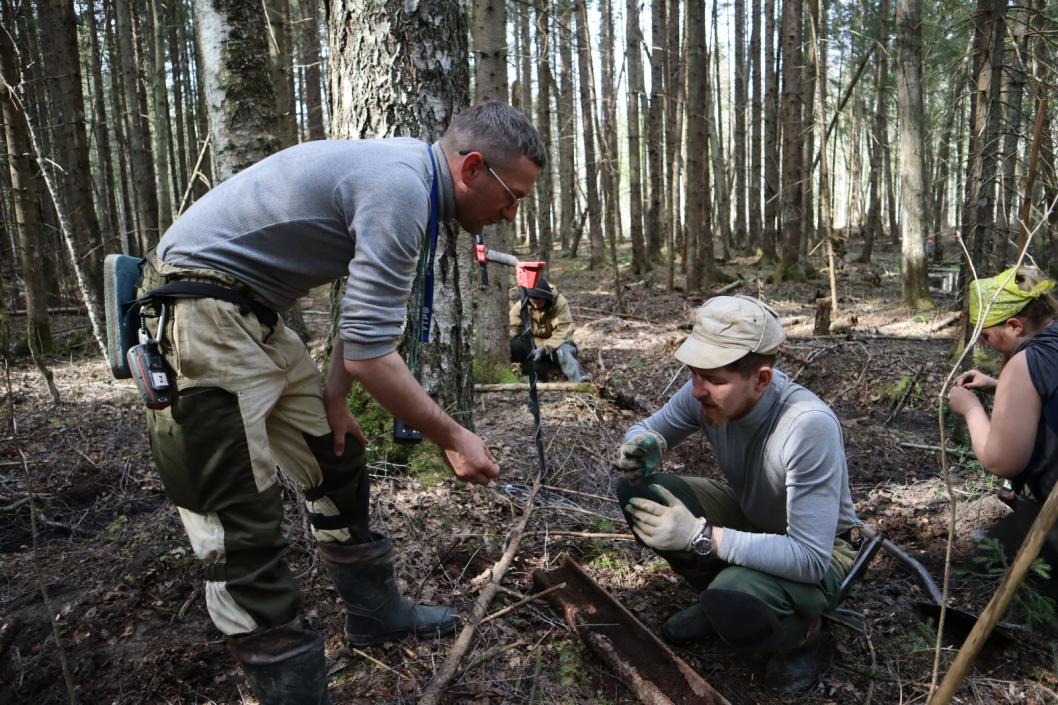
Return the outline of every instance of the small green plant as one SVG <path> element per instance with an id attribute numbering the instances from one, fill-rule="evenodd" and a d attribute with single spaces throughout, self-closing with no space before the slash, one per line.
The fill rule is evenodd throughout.
<path id="1" fill-rule="evenodd" d="M 440 449 L 431 444 L 423 444 L 413 447 L 409 461 L 410 475 L 418 479 L 423 485 L 427 489 L 447 480 L 449 476 L 449 470 L 441 455 Z"/>
<path id="2" fill-rule="evenodd" d="M 1022 582 L 1008 611 L 1009 618 L 1032 625 L 1046 624 L 1054 620 L 1058 614 L 1054 599 L 1043 594 L 1030 582 Z M 973 561 L 979 572 L 989 579 L 999 581 L 1006 575 L 1009 565 L 1001 543 L 997 538 L 989 537 L 980 542 Z M 1050 580 L 1052 567 L 1045 560 L 1037 558 L 1030 567 L 1030 573 L 1044 580 Z"/>
<path id="3" fill-rule="evenodd" d="M 883 387 L 883 395 L 893 404 L 899 403 L 906 395 L 915 377 L 907 375 Z M 918 397 L 921 393 L 921 384 L 915 381 L 914 388 L 910 390 L 910 397 Z"/>
<path id="4" fill-rule="evenodd" d="M 598 517 L 596 517 L 591 520 L 591 525 L 592 531 L 600 533 L 614 533 L 616 529 L 614 522 L 609 519 Z"/>
<path id="5" fill-rule="evenodd" d="M 590 676 L 584 667 L 580 651 L 575 644 L 569 641 L 564 641 L 558 646 L 559 669 L 559 681 L 565 688 L 586 688 L 590 683 Z"/>

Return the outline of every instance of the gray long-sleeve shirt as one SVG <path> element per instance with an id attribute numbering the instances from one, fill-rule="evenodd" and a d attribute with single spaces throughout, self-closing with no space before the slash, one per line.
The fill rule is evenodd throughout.
<path id="1" fill-rule="evenodd" d="M 313 288 L 348 274 L 339 329 L 347 359 L 369 359 L 392 352 L 402 329 L 418 256 L 428 225 L 432 177 L 431 148 L 437 165 L 441 223 L 455 218 L 451 177 L 442 147 L 407 138 L 354 141 L 312 141 L 288 148 L 272 155 L 216 186 L 179 218 L 164 235 L 156 251 L 162 260 L 172 265 L 225 272 L 246 284 L 276 311 L 286 310 Z"/>
<path id="2" fill-rule="evenodd" d="M 740 419 L 722 425 L 707 425 L 703 420 L 701 406 L 693 396 L 690 380 L 657 413 L 631 427 L 625 434 L 625 441 L 648 429 L 664 436 L 670 449 L 699 429 L 705 432 L 713 448 L 721 470 L 738 499 L 741 511 L 760 532 L 747 532 L 726 528 L 717 555 L 724 561 L 801 582 L 815 583 L 822 579 L 829 565 L 835 536 L 858 524 L 852 501 L 840 424 L 832 410 L 810 391 L 792 382 L 782 371 L 774 370 L 772 382 L 752 409 Z"/>

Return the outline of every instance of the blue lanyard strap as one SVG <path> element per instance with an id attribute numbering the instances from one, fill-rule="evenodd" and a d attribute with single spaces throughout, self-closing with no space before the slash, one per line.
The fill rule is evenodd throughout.
<path id="1" fill-rule="evenodd" d="M 428 238 L 428 255 L 422 291 L 422 302 L 420 324 L 420 339 L 424 344 L 429 342 L 433 305 L 434 271 L 434 263 L 439 227 L 439 187 L 436 160 L 432 148 L 427 147 L 431 158 L 432 176 L 432 182 L 430 196 L 430 208 L 427 234 Z"/>

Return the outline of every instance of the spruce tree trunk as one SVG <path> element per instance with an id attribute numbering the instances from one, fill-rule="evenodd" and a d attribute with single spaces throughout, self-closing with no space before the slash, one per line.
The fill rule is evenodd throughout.
<path id="1" fill-rule="evenodd" d="M 131 0 L 114 0 L 116 24 L 116 36 L 122 83 L 125 113 L 123 117 L 129 150 L 128 159 L 131 173 L 135 223 L 135 234 L 130 239 L 130 248 L 133 254 L 143 255 L 158 242 L 160 236 L 159 227 L 159 203 L 156 189 L 154 163 L 150 148 L 150 133 L 145 110 L 141 110 L 141 92 L 142 78 L 140 68 L 144 63 L 136 45 Z"/>
<path id="2" fill-rule="evenodd" d="M 305 83 L 305 93 L 304 98 L 309 140 L 326 139 L 323 110 L 321 62 L 318 14 L 318 0 L 298 0 L 301 13 L 301 34 L 300 50 L 301 62 L 305 69 L 304 79 Z"/>
<path id="3" fill-rule="evenodd" d="M 601 173 L 597 160 L 595 142 L 595 104 L 593 93 L 591 46 L 588 29 L 587 8 L 587 0 L 575 0 L 575 14 L 574 18 L 578 49 L 579 92 L 582 121 L 582 134 L 584 146 L 584 161 L 586 176 L 586 202 L 590 256 L 590 269 L 595 270 L 603 265 L 605 256 L 602 223 L 601 205 L 599 191 L 599 180 Z"/>
<path id="4" fill-rule="evenodd" d="M 290 26 L 290 9 L 289 0 L 265 0 L 264 5 L 267 21 L 267 43 L 270 60 L 271 76 L 275 97 L 275 112 L 277 116 L 277 122 L 274 130 L 281 149 L 298 143 L 298 129 L 295 102 L 294 73 L 293 69 L 292 32 Z"/>
<path id="5" fill-rule="evenodd" d="M 47 303 L 47 297 L 40 252 L 40 235 L 34 186 L 40 175 L 36 162 L 30 158 L 31 148 L 25 117 L 20 108 L 14 101 L 13 91 L 20 83 L 20 65 L 13 51 L 0 50 L 0 98 L 13 200 L 14 222 L 17 237 L 26 313 L 26 336 L 29 347 L 36 354 L 51 354 L 54 349 Z M 13 27 L 5 11 L 4 24 Z"/>
<path id="6" fill-rule="evenodd" d="M 668 0 L 668 32 L 666 63 L 666 89 L 668 100 L 666 108 L 666 150 L 665 159 L 668 166 L 666 176 L 666 199 L 663 205 L 669 215 L 669 224 L 665 234 L 667 249 L 667 290 L 672 291 L 675 287 L 675 266 L 677 250 L 677 242 L 682 240 L 680 185 L 682 181 L 682 140 L 684 83 L 683 76 L 681 32 L 683 24 L 680 20 L 680 0 Z"/>
<path id="7" fill-rule="evenodd" d="M 58 125 L 50 156 L 61 168 L 60 197 L 70 218 L 79 255 L 89 275 L 89 287 L 93 297 L 102 300 L 102 237 L 94 203 L 78 45 L 77 40 L 77 26 L 72 0 L 53 0 L 37 5 L 45 64 L 45 79 L 53 89 L 54 103 L 50 106 L 53 119 Z"/>
<path id="8" fill-rule="evenodd" d="M 762 214 L 761 209 L 762 187 L 762 153 L 763 149 L 762 124 L 761 46 L 760 38 L 761 22 L 761 0 L 752 0 L 751 8 L 749 56 L 750 74 L 750 146 L 748 196 L 747 204 L 748 214 L 748 236 L 751 247 L 755 248 L 761 246 L 762 230 Z"/>
<path id="9" fill-rule="evenodd" d="M 557 97 L 558 145 L 558 160 L 557 179 L 561 214 L 557 221 L 562 252 L 575 256 L 577 247 L 572 238 L 580 238 L 580 233 L 573 234 L 576 223 L 575 200 L 577 178 L 576 165 L 576 131 L 572 49 L 574 41 L 571 31 L 573 3 L 568 0 L 558 0 L 556 11 L 561 32 L 556 33 L 559 58 L 559 91 Z"/>
<path id="10" fill-rule="evenodd" d="M 449 0 L 427 0 L 408 10 L 408 6 L 375 0 L 355 4 L 331 2 L 328 17 L 330 95 L 334 97 L 329 133 L 336 138 L 415 137 L 431 143 L 439 138 L 454 115 L 469 102 L 469 83 L 466 15 L 458 4 Z M 429 344 L 419 354 L 422 387 L 462 425 L 472 429 L 473 389 L 469 287 L 476 286 L 477 269 L 472 260 L 471 238 L 457 229 L 443 228 L 438 241 L 435 263 L 434 313 Z"/>
<path id="11" fill-rule="evenodd" d="M 169 146 L 171 142 L 170 116 L 166 76 L 164 41 L 162 31 L 162 20 L 164 16 L 159 7 L 160 0 L 150 0 L 151 38 L 151 103 L 154 126 L 153 132 L 154 146 L 154 155 L 157 162 L 155 170 L 159 208 L 158 223 L 159 231 L 163 233 L 173 221 L 172 191 L 170 176 Z"/>
<path id="12" fill-rule="evenodd" d="M 126 112 L 124 106 L 124 88 L 123 77 L 119 68 L 118 49 L 116 35 L 117 25 L 113 3 L 108 0 L 103 0 L 104 13 L 105 43 L 107 47 L 111 84 L 110 96 L 111 102 L 111 124 L 114 134 L 116 147 L 118 174 L 117 184 L 120 199 L 119 228 L 117 236 L 121 244 L 121 253 L 134 254 L 139 251 L 139 243 L 135 233 L 136 222 L 134 198 L 128 163 L 131 150 L 127 136 Z"/>
<path id="13" fill-rule="evenodd" d="M 553 83 L 550 66 L 550 14 L 545 0 L 537 0 L 540 4 L 537 8 L 537 81 L 538 91 L 536 109 L 536 127 L 545 143 L 550 149 L 551 141 L 551 90 Z M 538 234 L 537 253 L 540 260 L 549 262 L 553 243 L 552 209 L 553 201 L 553 173 L 552 160 L 549 159 L 545 168 L 541 172 L 536 183 Z"/>
<path id="14" fill-rule="evenodd" d="M 764 190 L 763 199 L 764 219 L 762 225 L 762 252 L 761 263 L 766 265 L 778 262 L 777 243 L 779 238 L 780 184 L 779 178 L 780 158 L 779 128 L 777 110 L 779 100 L 778 75 L 776 70 L 777 56 L 775 49 L 775 0 L 766 0 L 765 13 L 765 25 L 764 80 L 765 84 L 764 115 Z"/>
<path id="15" fill-rule="evenodd" d="M 687 260 L 686 291 L 697 291 L 701 289 L 704 277 L 704 262 L 698 253 L 704 250 L 703 239 L 708 239 L 707 246 L 712 249 L 709 215 L 705 206 L 708 186 L 705 180 L 707 171 L 708 120 L 707 113 L 710 106 L 704 78 L 709 67 L 705 36 L 705 21 L 703 3 L 688 2 L 686 6 L 686 86 L 687 106 L 686 189 L 685 216 Z"/>
<path id="16" fill-rule="evenodd" d="M 747 216 L 747 136 L 746 115 L 748 104 L 747 94 L 745 30 L 746 22 L 745 0 L 734 0 L 734 43 L 732 48 L 734 75 L 734 102 L 733 106 L 734 120 L 733 142 L 734 152 L 734 189 L 735 223 L 733 237 L 737 247 L 742 248 L 746 246 L 748 233 Z M 719 95 L 722 88 L 718 83 L 716 90 Z M 719 45 L 715 49 L 719 53 Z"/>
<path id="17" fill-rule="evenodd" d="M 636 0 L 626 0 L 625 23 L 627 79 L 626 125 L 628 149 L 629 207 L 629 232 L 632 248 L 632 273 L 643 276 L 649 268 L 646 258 L 643 227 L 643 181 L 641 155 L 640 99 L 644 91 L 644 83 L 641 53 L 642 38 Z"/>
<path id="18" fill-rule="evenodd" d="M 1029 34 L 1027 9 L 1022 6 L 1014 6 L 1010 12 L 1010 29 L 1013 36 L 1014 50 L 1010 55 L 1008 70 L 1004 73 L 1003 102 L 1005 109 L 1004 126 L 1005 130 L 1002 160 L 1002 183 L 998 208 L 998 235 L 995 239 L 992 256 L 994 262 L 1003 263 L 1007 261 L 1011 242 L 1017 243 L 1019 201 L 1016 174 L 1017 154 L 1022 128 L 1028 120 L 1022 109 L 1026 78 L 1024 59 L 1029 56 L 1028 38 Z"/>
<path id="19" fill-rule="evenodd" d="M 93 134 L 96 144 L 96 158 L 101 180 L 100 190 L 103 213 L 101 232 L 104 254 L 121 252 L 119 217 L 115 195 L 116 188 L 112 163 L 112 148 L 107 125 L 111 123 L 107 115 L 105 103 L 105 91 L 102 72 L 102 56 L 99 39 L 100 32 L 95 4 L 94 0 L 87 0 L 86 8 L 91 54 L 91 66 L 93 90 Z"/>
<path id="20" fill-rule="evenodd" d="M 667 184 L 665 150 L 667 94 L 671 91 L 671 86 L 666 83 L 668 72 L 668 55 L 667 0 L 651 0 L 651 30 L 652 44 L 650 52 L 651 84 L 651 95 L 647 137 L 647 150 L 649 166 L 649 202 L 646 222 L 647 256 L 652 263 L 660 262 L 663 239 L 670 228 L 666 205 Z"/>
<path id="21" fill-rule="evenodd" d="M 714 71 L 715 101 L 709 100 L 709 149 L 713 172 L 713 179 L 716 185 L 716 201 L 715 218 L 710 217 L 718 224 L 718 234 L 724 260 L 730 257 L 733 244 L 732 204 L 733 186 L 735 175 L 725 159 L 728 142 L 725 137 L 724 122 L 723 81 L 721 71 L 719 0 L 713 0 L 712 9 L 713 38 L 715 50 L 712 54 L 712 64 Z M 706 81 L 710 80 L 707 74 L 702 80 Z"/>
<path id="22" fill-rule="evenodd" d="M 901 211 L 902 301 L 912 308 L 932 308 L 928 285 L 928 267 L 925 248 L 926 236 L 926 205 L 924 149 L 925 145 L 923 119 L 922 61 L 921 0 L 897 0 L 896 19 L 896 40 L 898 67 L 897 93 L 900 128 L 899 139 L 902 206 Z"/>
<path id="23" fill-rule="evenodd" d="M 600 0 L 601 38 L 601 83 L 600 92 L 602 103 L 602 138 L 600 142 L 603 154 L 601 164 L 603 169 L 604 219 L 606 241 L 611 244 L 611 258 L 616 262 L 615 243 L 622 239 L 619 156 L 616 100 L 617 92 L 615 82 L 615 38 L 612 0 Z"/>
<path id="24" fill-rule="evenodd" d="M 176 207 L 174 218 L 179 216 L 188 184 L 188 174 L 189 160 L 197 159 L 197 152 L 189 157 L 188 142 L 184 131 L 185 121 L 184 68 L 182 47 L 179 42 L 176 25 L 186 21 L 181 3 L 169 2 L 168 11 L 166 40 L 168 44 L 168 54 L 172 64 L 173 106 L 172 130 L 175 134 L 176 142 L 176 155 L 174 173 L 174 200 Z"/>
<path id="25" fill-rule="evenodd" d="M 874 242 L 882 236 L 881 213 L 881 201 L 883 158 L 883 145 L 886 141 L 885 88 L 888 78 L 888 0 L 879 0 L 879 45 L 875 54 L 875 102 L 869 163 L 868 211 L 864 229 L 864 240 L 863 249 L 858 259 L 861 263 L 869 263 L 872 259 Z"/>
<path id="26" fill-rule="evenodd" d="M 507 330 L 509 289 L 511 285 L 510 270 L 505 267 L 489 267 L 489 286 L 482 290 L 478 284 L 469 290 L 472 299 L 471 316 L 474 323 L 474 351 L 480 372 L 478 381 L 495 380 L 501 371 L 508 368 L 510 358 Z M 507 102 L 507 79 L 506 6 L 504 0 L 475 0 L 474 5 L 473 37 L 475 62 L 474 85 L 475 103 L 489 100 Z M 483 236 L 488 246 L 499 251 L 511 252 L 514 237 L 513 226 L 506 222 L 484 228 Z"/>
<path id="27" fill-rule="evenodd" d="M 518 97 L 520 101 L 520 109 L 528 116 L 533 115 L 532 78 L 533 55 L 530 31 L 530 14 L 527 7 L 523 7 L 521 12 L 517 13 L 518 21 L 518 36 L 521 49 L 518 62 L 519 74 Z M 525 239 L 531 251 L 535 251 L 538 245 L 537 226 L 537 202 L 539 198 L 536 187 L 524 203 L 523 207 L 519 209 L 522 213 Z"/>
<path id="28" fill-rule="evenodd" d="M 802 116 L 802 10 L 801 0 L 784 0 L 781 27 L 782 71 L 783 78 L 781 119 L 782 127 L 782 168 L 783 238 L 782 255 L 778 279 L 800 278 L 800 263 L 799 259 L 802 229 L 803 213 Z"/>

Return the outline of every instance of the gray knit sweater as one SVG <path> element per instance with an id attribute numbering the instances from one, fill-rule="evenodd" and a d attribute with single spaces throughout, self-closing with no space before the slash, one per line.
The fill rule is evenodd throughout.
<path id="1" fill-rule="evenodd" d="M 703 423 L 700 404 L 693 396 L 690 380 L 657 412 L 625 433 L 625 441 L 646 429 L 665 436 L 669 449 L 698 430 L 704 431 L 713 448 L 721 470 L 738 499 L 743 514 L 760 532 L 725 529 L 718 556 L 725 561 L 796 581 L 814 583 L 822 579 L 829 565 L 835 536 L 858 524 L 851 496 L 840 424 L 832 410 L 810 391 L 793 382 L 782 372 L 774 369 L 773 380 L 761 398 L 744 417 L 726 424 L 711 426 Z"/>
<path id="2" fill-rule="evenodd" d="M 432 167 L 427 144 L 411 138 L 353 141 L 313 141 L 294 146 L 270 156 L 211 189 L 171 226 L 156 250 L 163 261 L 178 266 L 223 271 L 248 285 L 275 310 L 284 311 L 311 289 L 346 274 L 348 278 L 339 327 L 347 359 L 368 359 L 391 353 L 404 324 L 407 302 L 428 223 Z M 455 218 L 451 179 L 440 143 L 432 145 L 438 171 L 441 223 Z"/>

